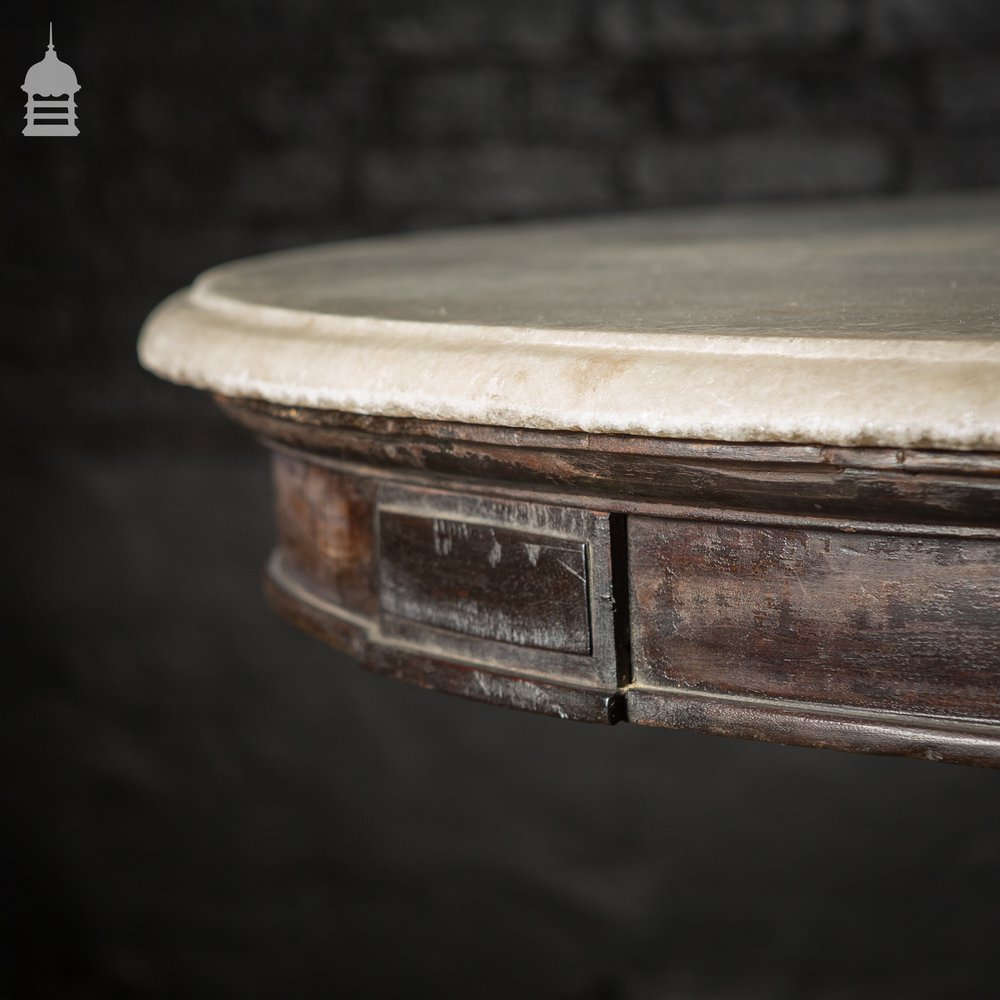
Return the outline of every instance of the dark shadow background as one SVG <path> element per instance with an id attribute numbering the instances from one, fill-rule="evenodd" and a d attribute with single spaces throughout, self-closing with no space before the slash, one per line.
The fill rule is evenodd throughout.
<path id="1" fill-rule="evenodd" d="M 673 0 L 581 0 L 125 3 L 11 5 L 2 34 L 3 235 L 0 427 L 4 539 L 2 561 L 0 995 L 11 998 L 308 997 L 784 998 L 995 997 L 1000 976 L 1000 775 L 986 771 L 753 744 L 632 727 L 592 728 L 453 700 L 369 676 L 266 611 L 257 580 L 271 537 L 267 459 L 198 394 L 161 383 L 137 368 L 133 343 L 147 311 L 209 264 L 297 244 L 420 227 L 723 200 L 886 195 L 1000 184 L 1000 5 L 988 0 Z M 23 138 L 23 72 L 43 55 L 50 17 L 59 54 L 79 75 L 79 139 Z"/>

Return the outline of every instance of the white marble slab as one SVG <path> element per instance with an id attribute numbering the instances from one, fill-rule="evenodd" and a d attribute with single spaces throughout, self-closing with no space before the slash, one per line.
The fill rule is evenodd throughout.
<path id="1" fill-rule="evenodd" d="M 213 268 L 153 312 L 142 331 L 138 353 L 145 367 L 172 381 L 286 404 L 477 423 L 735 441 L 773 441 L 1000 450 L 1000 193 L 800 207 L 732 207 L 440 232 L 335 244 L 253 258 Z"/>

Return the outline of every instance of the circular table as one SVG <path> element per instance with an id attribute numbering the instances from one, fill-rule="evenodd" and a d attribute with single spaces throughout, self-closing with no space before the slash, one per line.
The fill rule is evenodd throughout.
<path id="1" fill-rule="evenodd" d="M 1000 195 L 817 206 L 707 209 L 450 231 L 347 242 L 253 258 L 211 269 L 155 310 L 141 333 L 141 363 L 164 378 L 213 391 L 226 413 L 258 434 L 273 452 L 278 542 L 265 579 L 279 613 L 373 668 L 427 687 L 569 719 L 643 723 L 783 742 L 1000 765 Z"/>

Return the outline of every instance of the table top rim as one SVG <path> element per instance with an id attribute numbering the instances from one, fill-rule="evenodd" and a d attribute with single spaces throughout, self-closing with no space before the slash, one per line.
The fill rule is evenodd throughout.
<path id="1" fill-rule="evenodd" d="M 1000 277 L 1000 191 L 976 195 L 786 206 L 721 206 L 367 238 L 253 257 L 212 268 L 155 310 L 144 327 L 138 352 L 145 366 L 166 378 L 231 395 L 354 412 L 512 426 L 726 440 L 1000 450 Z M 944 244 L 936 256 L 916 247 L 922 275 L 937 261 L 976 270 L 980 245 L 990 254 L 974 276 L 985 310 L 957 336 L 939 329 L 882 331 L 828 329 L 818 323 L 775 329 L 705 323 L 659 333 L 624 323 L 618 328 L 506 322 L 503 315 L 504 272 L 521 236 L 564 255 L 560 280 L 581 285 L 573 266 L 573 243 L 589 233 L 640 232 L 636 260 L 656 263 L 658 227 L 724 229 L 706 240 L 722 258 L 762 226 L 798 247 L 804 238 L 782 230 L 821 218 L 844 218 L 837 246 L 822 252 L 848 269 L 878 268 L 880 245 L 895 249 L 929 231 Z M 379 269 L 403 251 L 435 246 L 440 256 L 482 239 L 501 241 L 497 259 L 465 269 L 501 310 L 478 323 L 460 315 L 407 315 L 405 293 L 392 308 L 338 311 L 295 307 L 287 269 L 343 260 L 362 286 L 378 289 Z M 870 255 L 859 263 L 850 252 L 851 232 L 872 233 L 864 218 L 882 219 Z M 616 258 L 633 251 L 627 239 L 619 251 L 585 248 L 589 267 L 615 274 Z M 430 265 L 411 288 L 447 289 L 448 275 Z M 523 268 L 514 272 L 530 296 L 545 294 L 544 284 Z M 725 233 L 726 221 L 736 219 L 746 232 L 733 243 Z M 921 211 L 934 217 L 930 231 L 918 224 Z M 751 260 L 749 276 L 769 274 Z M 365 272 L 365 254 L 374 260 L 375 273 Z M 741 307 L 738 289 L 728 304 Z M 334 294 L 322 283 L 317 297 Z"/>

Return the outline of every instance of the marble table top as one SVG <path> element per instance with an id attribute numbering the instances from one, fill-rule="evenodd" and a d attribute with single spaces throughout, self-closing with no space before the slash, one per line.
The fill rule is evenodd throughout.
<path id="1" fill-rule="evenodd" d="M 266 255 L 212 268 L 155 310 L 144 327 L 138 351 L 145 367 L 175 382 L 278 403 L 366 413 L 509 426 L 731 441 L 776 441 L 1000 451 L 1000 193 L 800 206 L 726 207 L 445 231 L 346 242 Z"/>

